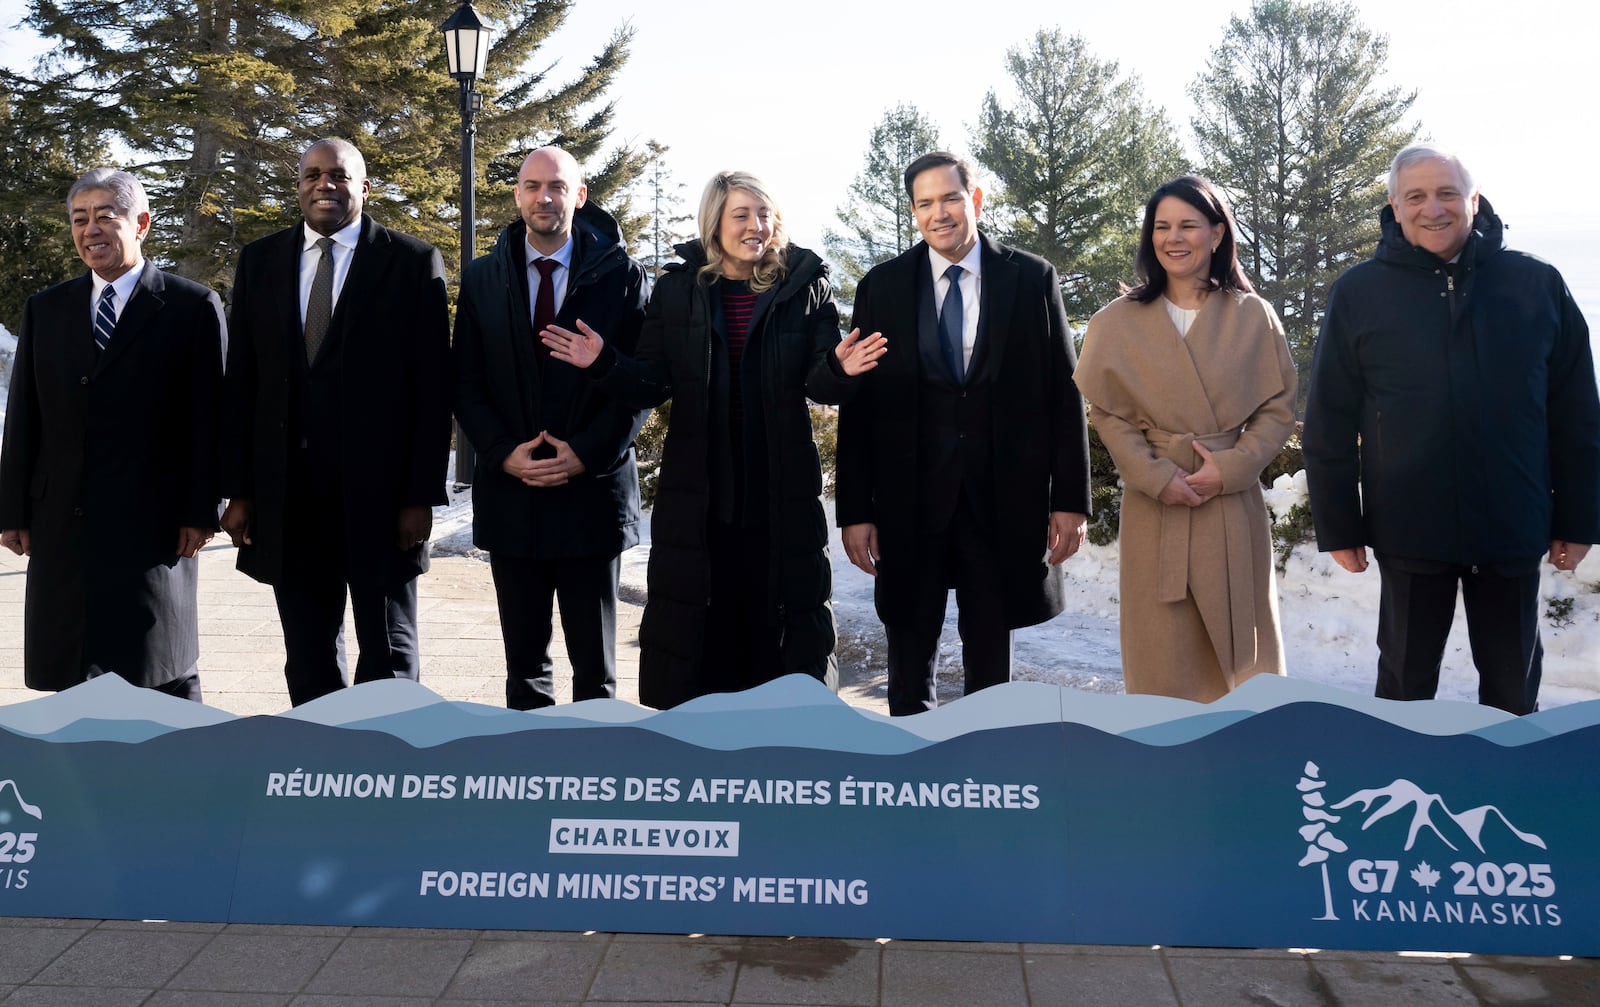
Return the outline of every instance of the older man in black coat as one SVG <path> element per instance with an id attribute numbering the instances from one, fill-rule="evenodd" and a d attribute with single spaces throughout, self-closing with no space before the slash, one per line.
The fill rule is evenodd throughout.
<path id="1" fill-rule="evenodd" d="M 578 164 L 566 151 L 551 146 L 530 152 L 519 171 L 515 195 L 521 218 L 504 229 L 492 252 L 470 264 L 463 281 L 453 343 L 457 415 L 478 453 L 473 485 L 475 543 L 490 553 L 507 659 L 507 705 L 516 710 L 553 705 L 553 602 L 558 600 L 577 701 L 615 695 L 615 627 L 620 553 L 638 542 L 639 494 L 633 445 L 646 413 L 627 409 L 593 386 L 577 368 L 553 358 L 538 338 L 545 325 L 588 326 L 629 353 L 637 340 L 649 290 L 641 265 L 627 255 L 616 222 L 588 199 Z"/>
<path id="2" fill-rule="evenodd" d="M 311 144 L 300 161 L 297 186 L 304 222 L 249 244 L 240 255 L 233 293 L 233 338 L 228 359 L 223 491 L 231 498 L 221 522 L 240 550 L 239 569 L 274 588 L 288 652 L 285 669 L 291 701 L 297 706 L 345 686 L 343 626 L 347 589 L 360 650 L 354 681 L 419 677 L 416 577 L 427 569 L 432 506 L 445 503 L 444 477 L 449 447 L 448 320 L 442 259 L 432 246 L 382 226 L 361 212 L 370 187 L 361 153 L 345 140 L 327 139 Z"/>
<path id="3" fill-rule="evenodd" d="M 24 619 L 25 682 L 31 689 L 60 690 L 107 672 L 182 698 L 199 700 L 196 552 L 215 534 L 219 496 L 215 457 L 226 332 L 217 294 L 193 282 L 161 271 L 141 256 L 151 220 L 147 198 L 138 180 L 128 173 L 99 167 L 74 183 L 67 198 L 73 241 L 90 273 L 41 292 L 27 301 L 12 374 L 0 466 L 0 545 L 29 556 Z"/>
<path id="4" fill-rule="evenodd" d="M 1055 269 L 1039 257 L 995 243 L 976 230 L 983 195 L 965 161 L 942 151 L 913 160 L 905 172 L 906 187 L 923 242 L 869 272 L 858 286 L 852 327 L 886 336 L 890 349 L 855 399 L 841 408 L 837 449 L 837 517 L 850 561 L 876 578 L 876 604 L 888 638 L 888 703 L 893 716 L 915 713 L 936 706 L 937 651 L 949 589 L 956 589 L 966 693 L 1010 680 L 1013 629 L 1049 620 L 1064 607 L 1060 563 L 1080 548 L 1090 503 L 1085 407 L 1071 379 L 1075 360 Z"/>

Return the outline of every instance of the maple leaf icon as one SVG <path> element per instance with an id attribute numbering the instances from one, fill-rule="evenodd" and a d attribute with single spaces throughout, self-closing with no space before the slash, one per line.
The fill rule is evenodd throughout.
<path id="1" fill-rule="evenodd" d="M 1429 865 L 1426 861 L 1422 861 L 1410 872 L 1410 876 L 1419 886 L 1431 891 L 1440 879 L 1440 874 Z"/>

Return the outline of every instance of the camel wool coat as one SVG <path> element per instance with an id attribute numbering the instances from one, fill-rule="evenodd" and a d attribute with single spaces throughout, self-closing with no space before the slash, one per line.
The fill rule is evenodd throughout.
<path id="1" fill-rule="evenodd" d="M 1124 485 L 1120 523 L 1121 646 L 1126 691 L 1210 702 L 1257 673 L 1284 674 L 1270 528 L 1259 478 L 1293 430 L 1296 375 L 1280 322 L 1269 305 L 1254 294 L 1216 290 L 1205 299 L 1185 338 L 1178 333 L 1161 297 L 1147 304 L 1119 297 L 1090 320 L 1075 380 L 1090 405 L 1090 420 L 1112 456 Z M 1201 465 L 1196 440 L 1212 452 L 1223 479 L 1222 493 L 1197 507 L 1162 505 L 1158 497 L 1176 471 L 1195 472 Z"/>

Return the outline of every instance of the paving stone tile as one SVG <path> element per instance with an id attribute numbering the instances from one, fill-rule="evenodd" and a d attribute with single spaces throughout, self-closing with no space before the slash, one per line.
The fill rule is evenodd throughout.
<path id="1" fill-rule="evenodd" d="M 435 997 L 423 996 L 369 996 L 314 993 L 316 994 L 302 994 L 290 1001 L 290 1007 L 432 1007 Z"/>
<path id="2" fill-rule="evenodd" d="M 272 924 L 232 923 L 225 928 L 223 934 L 246 935 L 321 936 L 343 937 L 354 933 L 354 928 L 345 926 L 296 925 Z"/>
<path id="3" fill-rule="evenodd" d="M 738 966 L 727 960 L 726 946 L 687 944 L 681 941 L 672 943 L 615 943 L 607 950 L 589 993 L 591 999 L 620 1001 L 725 1002 L 732 993 Z"/>
<path id="4" fill-rule="evenodd" d="M 937 1003 L 968 1004 L 1025 1004 L 1027 1000 L 1021 955 L 1015 951 L 1007 954 L 976 954 L 966 951 L 900 949 L 891 944 L 883 948 L 883 1007 L 922 1007 Z"/>
<path id="5" fill-rule="evenodd" d="M 227 924 L 218 922 L 199 922 L 156 920 L 123 920 L 111 919 L 102 921 L 97 926 L 97 930 L 128 931 L 216 933 L 224 929 Z"/>
<path id="6" fill-rule="evenodd" d="M 615 943 L 670 943 L 687 942 L 694 946 L 707 945 L 736 945 L 761 940 L 756 938 L 722 935 L 692 935 L 649 933 L 618 933 L 610 936 Z"/>
<path id="7" fill-rule="evenodd" d="M 88 931 L 60 928 L 13 928 L 5 930 L 0 938 L 0 983 L 25 983 L 34 977 Z"/>
<path id="8" fill-rule="evenodd" d="M 96 929 L 85 934 L 34 978 L 37 983 L 56 986 L 93 985 L 107 987 L 141 987 L 148 990 L 161 987 L 186 964 L 214 936 L 208 933 L 162 930 Z"/>
<path id="9" fill-rule="evenodd" d="M 512 999 L 548 996 L 582 998 L 590 987 L 605 951 L 604 942 L 542 941 L 480 941 L 473 945 L 471 954 L 462 962 L 445 993 L 451 998 Z"/>
<path id="10" fill-rule="evenodd" d="M 1166 965 L 1181 1003 L 1225 1007 L 1233 1005 L 1260 1004 L 1275 1007 L 1327 1007 L 1331 1002 L 1320 979 L 1305 960 L 1291 957 L 1282 959 L 1259 958 L 1243 959 L 1236 956 L 1165 954 Z M 1400 1004 L 1402 1000 L 1374 1002 Z"/>
<path id="11" fill-rule="evenodd" d="M 341 943 L 337 936 L 298 936 L 278 933 L 254 935 L 231 933 L 218 934 L 167 984 L 169 989 L 245 992 L 295 993 L 302 990 Z"/>
<path id="12" fill-rule="evenodd" d="M 446 988 L 473 945 L 469 940 L 459 940 L 375 937 L 351 937 L 344 940 L 304 990 L 309 994 L 387 997 L 436 997 Z"/>
<path id="13" fill-rule="evenodd" d="M 863 948 L 842 940 L 808 939 L 778 943 L 748 940 L 736 946 L 716 948 L 718 957 L 738 965 L 733 1000 L 755 1004 L 775 1004 L 878 1005 L 880 952 L 877 947 Z"/>
<path id="14" fill-rule="evenodd" d="M 276 993 L 163 990 L 156 993 L 143 1007 L 285 1007 L 291 1000 L 289 995 Z"/>
<path id="15" fill-rule="evenodd" d="M 1547 1005 L 1554 1007 L 1570 1005 L 1600 1005 L 1600 959 L 1549 960 L 1476 958 L 1458 963 L 1457 970 L 1466 985 L 1486 1004 Z"/>
<path id="16" fill-rule="evenodd" d="M 518 930 L 483 930 L 478 933 L 478 940 L 535 941 L 564 941 L 606 944 L 615 939 L 621 939 L 624 935 L 614 935 L 607 933 L 591 932 Z"/>
<path id="17" fill-rule="evenodd" d="M 1473 1007 L 1481 1002 L 1464 982 L 1454 967 L 1437 964 L 1350 960 L 1338 962 L 1326 961 L 1312 965 L 1323 981 L 1332 999 L 1341 1004 L 1403 1004 L 1409 1007 Z"/>
<path id="18" fill-rule="evenodd" d="M 5 1000 L 5 1007 L 141 1007 L 153 993 L 150 989 L 72 986 L 25 986 L 17 989 Z"/>
<path id="19" fill-rule="evenodd" d="M 1025 955 L 1065 954 L 1070 955 L 1104 955 L 1125 957 L 1158 956 L 1161 951 L 1148 945 L 1087 945 L 1044 943 L 1023 943 L 1020 948 Z"/>
<path id="20" fill-rule="evenodd" d="M 436 1007 L 599 1007 L 592 1001 L 562 1000 L 555 1001 L 539 1000 L 506 1000 L 498 999 L 494 1000 L 470 999 L 459 1000 L 447 997 L 435 1002 Z M 696 1005 L 673 1004 L 669 1007 L 696 1007 Z M 647 1005 L 634 1003 L 624 1007 L 650 1007 Z M 709 1007 L 722 1007 L 718 1004 Z"/>
<path id="21" fill-rule="evenodd" d="M 594 1001 L 576 1000 L 479 999 L 475 998 L 457 999 L 447 995 L 435 1002 L 437 1007 L 597 1007 Z M 696 1007 L 696 1005 L 674 1004 L 670 1007 Z M 625 1007 L 647 1007 L 649 1006 L 635 1003 Z M 720 1003 L 712 1007 L 721 1007 Z"/>
<path id="22" fill-rule="evenodd" d="M 1068 1005 L 1075 1007 L 1125 1007 L 1132 1004 L 1141 1007 L 1177 1007 L 1178 1002 L 1160 957 L 1151 951 L 1142 955 L 1058 954 L 1024 954 L 1023 966 L 1028 1002 L 1040 1005 Z"/>

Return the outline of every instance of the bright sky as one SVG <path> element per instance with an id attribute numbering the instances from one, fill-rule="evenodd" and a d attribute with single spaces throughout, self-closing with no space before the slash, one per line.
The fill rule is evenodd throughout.
<path id="1" fill-rule="evenodd" d="M 691 207 L 710 174 L 729 167 L 753 171 L 770 183 L 796 241 L 817 246 L 860 163 L 869 131 L 889 106 L 910 101 L 940 124 L 945 145 L 964 152 L 986 90 L 1008 93 L 1003 54 L 1046 24 L 1084 35 L 1096 55 L 1140 76 L 1146 99 L 1165 108 L 1187 142 L 1192 109 L 1186 90 L 1222 33 L 1228 14 L 1248 5 L 1154 0 L 1131 6 L 1105 3 L 1046 5 L 1034 0 L 986 0 L 942 14 L 927 6 L 914 19 L 879 1 L 817 0 L 807 4 L 741 5 L 732 16 L 699 2 L 641 4 L 635 0 L 578 0 L 565 28 L 541 53 L 558 60 L 555 77 L 573 76 L 618 26 L 629 21 L 637 31 L 632 57 L 612 95 L 618 103 L 618 137 L 640 143 L 652 137 L 672 147 L 667 159 Z M 1600 200 L 1593 192 L 1600 142 L 1588 96 L 1600 33 L 1600 7 L 1570 0 L 1466 0 L 1425 5 L 1408 0 L 1355 0 L 1366 27 L 1389 37 L 1389 82 L 1419 92 L 1412 114 L 1430 138 L 1459 151 L 1508 225 L 1510 243 L 1545 256 L 1561 269 L 1596 329 L 1600 330 Z M 21 66 L 39 43 L 24 33 L 0 33 L 0 58 Z M 0 0 L 0 27 L 18 23 L 24 0 Z"/>

